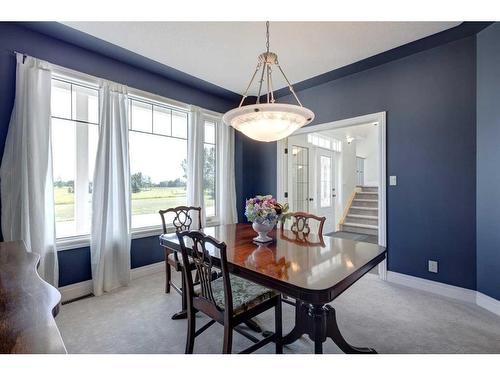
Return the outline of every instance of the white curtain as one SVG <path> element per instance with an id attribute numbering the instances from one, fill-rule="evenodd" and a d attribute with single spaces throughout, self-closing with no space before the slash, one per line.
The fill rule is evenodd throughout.
<path id="1" fill-rule="evenodd" d="M 48 63 L 31 57 L 17 54 L 16 83 L 15 100 L 10 122 L 0 171 L 1 185 L 1 216 L 3 237 L 5 241 L 24 240 L 28 250 L 40 256 L 39 274 L 48 282 L 57 287 L 58 279 L 57 253 L 55 243 L 54 200 L 53 196 L 50 104 L 51 90 L 51 72 Z"/>
<path id="2" fill-rule="evenodd" d="M 218 202 L 220 202 L 220 220 L 221 224 L 233 224 L 238 222 L 237 213 L 236 200 L 235 177 L 234 154 L 234 130 L 232 127 L 221 122 L 219 125 L 220 139 L 218 156 L 220 161 L 220 166 L 219 181 Z"/>
<path id="3" fill-rule="evenodd" d="M 104 81 L 100 89 L 100 132 L 93 181 L 92 207 L 91 248 L 91 259 L 94 295 L 99 296 L 118 287 L 127 285 L 130 280 L 130 247 L 131 243 L 130 222 L 130 177 L 128 143 L 128 108 L 129 102 L 126 87 Z"/>
<path id="4" fill-rule="evenodd" d="M 204 126 L 203 117 L 198 107 L 192 107 L 189 118 L 188 129 L 188 143 L 187 166 L 187 205 L 197 207 L 202 206 L 203 200 L 203 177 L 204 147 L 203 143 L 204 139 Z M 193 228 L 198 228 L 197 215 L 193 215 Z M 202 210 L 202 225 L 204 225 L 205 217 L 205 210 Z"/>

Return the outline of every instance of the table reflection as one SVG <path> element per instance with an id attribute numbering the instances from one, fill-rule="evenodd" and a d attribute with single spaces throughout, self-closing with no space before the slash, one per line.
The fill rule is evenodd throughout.
<path id="1" fill-rule="evenodd" d="M 325 247 L 326 245 L 324 239 L 322 235 L 314 235 L 314 234 L 297 231 L 290 231 L 282 229 L 277 230 L 281 239 L 287 241 L 292 242 L 297 245 L 306 247 L 315 246 Z"/>
<path id="2" fill-rule="evenodd" d="M 252 251 L 244 263 L 246 267 L 276 278 L 284 280 L 288 280 L 288 270 L 291 266 L 291 262 L 286 260 L 284 256 L 277 259 L 276 251 L 268 247 L 268 244 L 259 244 L 256 249 Z"/>

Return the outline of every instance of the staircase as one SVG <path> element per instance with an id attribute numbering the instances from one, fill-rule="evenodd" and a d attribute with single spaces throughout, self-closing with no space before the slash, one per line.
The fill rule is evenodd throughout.
<path id="1" fill-rule="evenodd" d="M 340 230 L 342 231 L 360 234 L 378 235 L 378 187 L 363 186 L 358 188 L 361 191 L 357 191 L 342 224 L 340 224 Z"/>

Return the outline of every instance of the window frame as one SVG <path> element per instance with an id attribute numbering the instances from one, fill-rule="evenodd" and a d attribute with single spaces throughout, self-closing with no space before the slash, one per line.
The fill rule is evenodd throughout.
<path id="1" fill-rule="evenodd" d="M 73 86 L 83 87 L 87 89 L 96 90 L 98 95 L 99 95 L 99 87 L 97 81 L 85 80 L 74 74 L 63 74 L 59 68 L 52 73 L 51 81 L 56 81 L 65 83 L 71 86 L 70 98 L 71 100 L 71 109 L 70 118 L 51 115 L 51 132 L 53 131 L 52 126 L 52 119 L 63 121 L 68 121 L 77 124 L 83 124 L 87 126 L 100 126 L 99 122 L 84 121 L 76 119 L 76 116 L 73 112 Z M 90 233 L 86 234 L 78 234 L 62 237 L 58 237 L 56 232 L 56 246 L 59 251 L 60 246 L 62 249 L 71 248 L 76 248 L 91 244 L 90 243 Z M 88 161 L 88 143 L 85 145 L 82 144 L 82 139 L 75 134 L 75 141 L 79 144 L 79 148 L 84 151 Z M 82 203 L 78 200 L 75 191 L 74 204 L 74 221 L 77 221 L 77 206 Z M 76 163 L 75 168 L 75 176 L 82 175 L 81 170 L 79 173 L 79 167 L 83 167 L 80 163 Z M 98 112 L 99 113 L 100 100 L 99 102 L 99 96 L 97 98 Z M 74 182 L 76 190 L 77 181 L 76 177 Z M 54 216 L 55 214 L 55 204 L 54 206 Z M 54 218 L 54 224 L 57 225 Z"/>
<path id="2" fill-rule="evenodd" d="M 205 136 L 204 132 L 205 128 L 205 122 L 213 122 L 215 126 L 215 145 L 214 143 L 215 149 L 215 204 L 214 202 L 215 210 L 215 216 L 205 217 L 205 222 L 207 226 L 212 226 L 220 224 L 220 199 L 219 195 L 220 189 L 220 184 L 219 171 L 221 170 L 220 165 L 221 163 L 219 154 L 220 146 L 220 138 L 221 134 L 220 129 L 222 118 L 220 114 L 217 115 L 211 112 L 207 111 L 201 110 L 201 119 L 203 123 L 203 145 L 205 145 Z M 205 202 L 203 202 L 203 206 L 205 206 Z M 203 198 L 204 200 L 204 193 Z M 206 213 L 206 207 L 205 210 Z"/>
<path id="3" fill-rule="evenodd" d="M 219 184 L 220 158 L 219 154 L 220 136 L 220 127 L 222 123 L 222 114 L 217 112 L 197 107 L 201 115 L 203 122 L 207 120 L 215 123 L 215 150 L 216 166 L 215 187 L 216 191 L 215 196 L 215 216 L 206 218 L 206 226 L 213 226 L 220 224 L 220 203 L 219 194 L 220 188 Z M 188 121 L 191 121 L 195 107 L 192 105 L 184 103 L 155 94 L 134 88 L 128 87 L 128 93 L 130 98 L 153 104 L 182 112 L 187 112 L 188 116 Z M 102 79 L 83 73 L 54 65 L 52 67 L 52 78 L 58 80 L 84 87 L 99 90 Z M 84 234 L 65 237 L 55 238 L 57 251 L 61 251 L 86 247 L 90 246 L 90 234 Z M 157 225 L 135 228 L 130 227 L 131 235 L 131 239 L 136 239 L 149 237 L 160 235 L 163 231 L 161 223 Z M 167 230 L 174 230 L 173 225 L 167 225 Z M 100 127 L 100 124 L 89 123 Z M 82 122 L 78 120 L 70 120 L 76 122 Z M 100 106 L 100 100 L 98 96 L 98 102 Z"/>
<path id="4" fill-rule="evenodd" d="M 188 146 L 188 134 L 186 135 L 186 139 L 170 135 L 171 136 L 155 133 L 154 132 L 154 106 L 166 108 L 172 111 L 182 112 L 187 114 L 187 127 L 186 131 L 188 132 L 189 122 L 192 115 L 191 110 L 191 106 L 186 105 L 182 107 L 175 102 L 173 102 L 167 99 L 161 100 L 161 98 L 153 94 L 144 95 L 140 90 L 129 90 L 129 111 L 132 111 L 132 101 L 135 101 L 150 105 L 152 106 L 152 113 L 151 132 L 147 132 L 139 130 L 132 129 L 132 121 L 130 121 L 128 132 L 132 131 L 139 133 L 148 134 L 160 137 L 164 137 L 176 139 L 186 140 L 186 149 Z M 133 238 L 140 238 L 163 234 L 163 228 L 161 222 L 156 225 L 138 227 L 136 228 L 132 227 L 132 214 L 131 212 L 130 229 Z M 167 229 L 172 229 L 175 227 L 171 224 L 167 224 Z M 132 197 L 129 202 L 132 204 Z"/>

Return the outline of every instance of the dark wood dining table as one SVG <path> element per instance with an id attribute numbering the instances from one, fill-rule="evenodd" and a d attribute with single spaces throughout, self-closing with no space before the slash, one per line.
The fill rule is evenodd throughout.
<path id="1" fill-rule="evenodd" d="M 309 235 L 304 237 L 289 230 L 277 229 L 269 234 L 274 240 L 266 244 L 259 244 L 252 241 L 256 235 L 250 224 L 232 224 L 204 228 L 203 232 L 227 244 L 228 271 L 236 275 L 280 292 L 284 295 L 296 299 L 297 304 L 295 326 L 283 339 L 283 344 L 287 345 L 307 334 L 314 343 L 315 353 L 323 353 L 323 343 L 329 337 L 344 353 L 376 353 L 375 349 L 351 346 L 344 338 L 339 329 L 334 308 L 329 304 L 364 275 L 386 258 L 386 248 L 375 244 L 328 236 Z M 176 233 L 160 235 L 160 244 L 176 251 L 181 251 Z M 218 259 L 218 251 L 214 248 L 211 255 Z"/>

